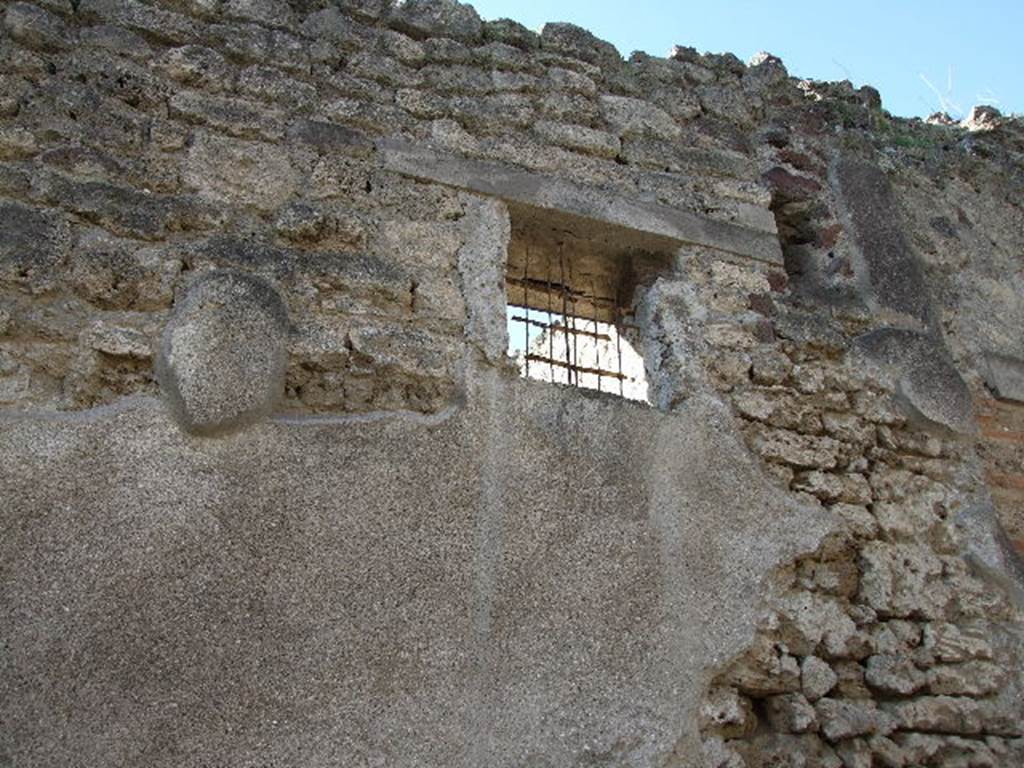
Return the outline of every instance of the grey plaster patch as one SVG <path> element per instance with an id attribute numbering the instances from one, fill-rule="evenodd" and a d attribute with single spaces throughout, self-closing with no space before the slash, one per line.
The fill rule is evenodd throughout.
<path id="1" fill-rule="evenodd" d="M 1024 361 L 996 353 L 988 352 L 983 354 L 983 363 L 981 370 L 985 382 L 998 399 L 1024 402 Z"/>
<path id="2" fill-rule="evenodd" d="M 466 335 L 470 342 L 482 351 L 486 359 L 493 362 L 503 360 L 507 354 L 508 340 L 506 319 L 505 270 L 511 225 L 508 211 L 502 201 L 478 198 L 467 195 L 465 202 L 468 214 L 462 219 L 465 239 L 458 255 L 458 265 L 462 283 L 462 290 L 468 311 Z"/>
<path id="3" fill-rule="evenodd" d="M 163 335 L 156 366 L 157 376 L 174 416 L 186 431 L 205 434 L 228 431 L 249 423 L 270 412 L 283 391 L 287 356 L 288 319 L 286 309 L 280 297 L 268 283 L 244 273 L 225 270 L 212 272 L 200 278 L 177 305 Z"/>
<path id="4" fill-rule="evenodd" d="M 378 145 L 386 169 L 403 175 L 546 209 L 561 211 L 685 243 L 698 244 L 776 265 L 783 264 L 780 244 L 775 233 L 754 230 L 659 204 L 640 201 L 600 189 L 575 184 L 561 179 L 521 170 L 500 163 L 472 160 L 444 154 L 397 139 L 382 139 Z"/>
<path id="5" fill-rule="evenodd" d="M 882 377 L 889 380 L 912 416 L 919 416 L 927 421 L 961 434 L 973 434 L 976 430 L 971 395 L 945 347 L 932 336 L 913 331 L 889 328 L 883 328 L 860 336 L 854 342 L 854 350 L 877 368 Z"/>
<path id="6" fill-rule="evenodd" d="M 892 187 L 884 172 L 875 165 L 847 156 L 840 159 L 833 168 L 834 183 L 837 187 L 866 273 L 862 278 L 861 288 L 866 294 L 865 299 L 877 308 L 902 314 L 919 321 L 924 328 L 932 327 L 934 320 L 929 293 L 920 261 L 906 239 Z"/>
<path id="7" fill-rule="evenodd" d="M 5 536 L 0 539 L 0 566 L 5 574 L 0 620 L 5 672 L 0 681 L 0 752 L 15 763 L 177 767 L 181 756 L 224 764 L 442 766 L 446 768 L 697 764 L 696 709 L 711 670 L 748 645 L 761 612 L 765 573 L 818 545 L 832 524 L 828 513 L 800 506 L 769 484 L 735 433 L 730 417 L 697 398 L 672 415 L 597 395 L 501 376 L 492 369 L 470 377 L 470 404 L 441 418 L 390 416 L 262 423 L 219 440 L 191 440 L 151 401 L 77 418 L 0 418 L 0 492 Z"/>

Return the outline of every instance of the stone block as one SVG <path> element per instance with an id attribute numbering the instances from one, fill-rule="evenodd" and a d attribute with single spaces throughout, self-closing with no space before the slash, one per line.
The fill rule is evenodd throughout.
<path id="1" fill-rule="evenodd" d="M 539 137 L 552 144 L 583 153 L 605 158 L 615 158 L 621 150 L 620 140 L 614 135 L 582 126 L 542 120 L 534 124 L 534 130 Z"/>
<path id="2" fill-rule="evenodd" d="M 283 204 L 297 191 L 300 177 L 286 150 L 276 145 L 215 136 L 203 133 L 196 136 L 184 164 L 183 175 L 184 181 L 199 190 L 200 194 L 220 202 L 238 205 L 250 205 L 262 210 L 274 209 Z"/>
<path id="3" fill-rule="evenodd" d="M 393 7 L 387 17 L 387 23 L 393 28 L 401 31 L 415 38 L 434 37 L 446 37 L 472 44 L 481 42 L 483 38 L 483 22 L 472 6 L 460 3 L 455 0 L 404 0 Z"/>
<path id="4" fill-rule="evenodd" d="M 67 49 L 71 43 L 66 25 L 61 18 L 29 3 L 15 2 L 8 5 L 3 17 L 3 27 L 12 39 L 27 47 L 43 51 L 62 51 Z"/>
<path id="5" fill-rule="evenodd" d="M 808 701 L 813 702 L 828 694 L 838 682 L 838 677 L 828 664 L 819 657 L 812 655 L 807 655 L 801 663 L 801 690 Z"/>
<path id="6" fill-rule="evenodd" d="M 898 720 L 886 712 L 878 709 L 872 701 L 852 701 L 828 698 L 821 698 L 815 705 L 822 733 L 831 743 L 860 736 L 887 735 L 896 729 Z"/>
<path id="7" fill-rule="evenodd" d="M 613 45 L 598 38 L 588 31 L 572 23 L 546 23 L 539 34 L 542 49 L 601 66 L 614 66 L 620 64 L 622 60 L 621 56 Z"/>
<path id="8" fill-rule="evenodd" d="M 39 210 L 14 202 L 0 201 L 0 282 L 18 287 L 33 293 L 39 293 L 53 288 L 59 276 L 59 268 L 69 252 L 70 232 L 68 225 L 62 217 L 52 212 Z"/>
<path id="9" fill-rule="evenodd" d="M 613 130 L 622 138 L 649 136 L 670 141 L 677 139 L 681 134 L 681 128 L 671 116 L 659 107 L 642 100 L 623 96 L 601 95 L 600 102 L 604 117 Z"/>
<path id="10" fill-rule="evenodd" d="M 1016 358 L 989 352 L 984 354 L 981 370 L 986 384 L 998 399 L 1024 403 L 1024 361 Z"/>

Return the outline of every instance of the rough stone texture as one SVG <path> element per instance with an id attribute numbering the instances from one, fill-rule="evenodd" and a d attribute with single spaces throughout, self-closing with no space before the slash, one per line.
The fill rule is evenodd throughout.
<path id="1" fill-rule="evenodd" d="M 872 362 L 891 371 L 899 394 L 919 416 L 957 432 L 970 433 L 975 429 L 970 392 L 945 350 L 931 337 L 912 331 L 892 329 L 881 329 L 856 339 L 856 348 Z"/>
<path id="2" fill-rule="evenodd" d="M 0 765 L 324 764 L 449 766 L 1014 766 L 1024 763 L 1022 656 L 1024 586 L 1024 418 L 1015 365 L 1024 358 L 1024 124 L 982 109 L 963 125 L 892 118 L 874 89 L 796 79 L 769 53 L 750 61 L 677 47 L 669 58 L 620 54 L 581 28 L 554 22 L 537 34 L 510 20 L 483 22 L 470 7 L 446 0 L 229 0 L 18 0 L 0 11 L 0 568 Z M 650 406 L 518 378 L 505 353 L 505 270 L 527 250 L 563 254 L 573 280 L 603 263 L 602 284 L 633 317 L 629 338 L 643 358 Z"/>
<path id="3" fill-rule="evenodd" d="M 287 355 L 288 318 L 284 303 L 271 286 L 244 273 L 217 271 L 204 276 L 191 286 L 177 305 L 164 333 L 157 362 L 157 374 L 173 413 L 186 430 L 204 434 L 217 433 L 236 428 L 270 412 L 283 394 Z"/>
<path id="4" fill-rule="evenodd" d="M 932 310 L 920 262 L 909 245 L 898 217 L 898 207 L 885 173 L 875 166 L 857 159 L 844 157 L 836 165 L 835 173 L 841 195 L 846 207 L 856 242 L 864 261 L 871 293 L 869 299 L 881 309 L 910 316 L 927 328 L 933 323 Z"/>
<path id="5" fill-rule="evenodd" d="M 1024 361 L 990 353 L 984 356 L 985 367 L 983 373 L 986 383 L 997 398 L 1019 402 L 1024 402 Z"/>

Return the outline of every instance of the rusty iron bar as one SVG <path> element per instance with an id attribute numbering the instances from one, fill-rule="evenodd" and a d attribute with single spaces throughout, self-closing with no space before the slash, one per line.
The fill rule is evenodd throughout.
<path id="1" fill-rule="evenodd" d="M 574 361 L 571 354 L 570 345 L 570 336 L 565 333 L 565 354 L 568 383 L 574 383 L 578 386 L 578 375 L 574 376 L 575 372 Z M 567 292 L 562 292 L 562 307 L 563 329 L 569 330 Z M 559 263 L 561 284 L 566 285 L 566 280 L 563 250 L 563 244 L 559 244 Z"/>
<path id="2" fill-rule="evenodd" d="M 565 328 L 556 324 L 549 324 L 518 315 L 514 315 L 510 318 L 513 322 L 528 323 L 533 326 L 545 330 L 554 329 L 561 333 L 562 332 L 579 336 L 586 336 L 597 339 L 607 341 L 611 341 L 612 337 L 603 333 L 574 328 Z"/>
<path id="3" fill-rule="evenodd" d="M 622 315 L 618 305 L 616 305 L 615 313 L 616 317 L 616 321 L 615 325 L 616 329 L 616 343 L 618 362 L 618 369 L 621 375 L 622 367 L 622 355 L 621 342 L 622 334 L 620 328 L 620 322 Z M 624 396 L 624 381 L 625 377 L 620 377 L 619 382 L 620 396 Z"/>
<path id="4" fill-rule="evenodd" d="M 592 303 L 593 311 L 593 318 L 595 338 L 598 331 L 597 305 Z M 600 370 L 601 366 L 600 351 L 599 345 L 595 343 L 595 366 Z M 602 392 L 602 377 L 600 373 L 597 376 L 597 391 Z M 593 277 L 591 274 L 591 292 L 596 295 L 596 289 Z M 607 341 L 611 341 L 611 336 L 603 335 Z"/>
<path id="5" fill-rule="evenodd" d="M 530 327 L 528 293 L 528 287 L 524 283 L 523 288 L 523 296 L 524 302 L 523 306 L 526 313 L 526 325 L 524 325 L 524 355 L 528 356 L 524 360 L 525 375 L 529 377 L 529 361 L 528 357 L 529 351 L 529 329 Z M 527 273 L 529 269 L 529 246 L 526 246 L 525 253 L 525 269 Z"/>
<path id="6" fill-rule="evenodd" d="M 615 299 L 582 292 L 565 285 L 535 278 L 508 276 L 506 279 L 508 283 L 538 292 L 564 294 L 572 300 L 595 304 L 599 303 L 614 308 L 617 304 Z"/>
<path id="7" fill-rule="evenodd" d="M 576 371 L 584 373 L 589 373 L 604 377 L 615 378 L 622 380 L 628 378 L 620 372 L 616 372 L 595 368 L 580 366 L 575 366 Z M 528 355 L 528 357 L 536 362 L 546 363 L 552 366 L 567 367 L 572 367 L 571 364 L 560 360 L 551 359 L 538 355 Z"/>
<path id="8" fill-rule="evenodd" d="M 575 367 L 579 364 L 578 336 L 576 333 L 576 327 L 577 313 L 576 300 L 570 296 L 569 301 L 571 307 L 570 322 L 572 335 L 572 362 Z M 571 259 L 568 264 L 568 279 L 569 283 L 574 283 L 573 268 Z M 564 247 L 564 241 L 560 246 L 560 260 L 562 257 L 561 249 Z M 577 386 L 579 377 L 577 373 Z"/>
<path id="9" fill-rule="evenodd" d="M 553 325 L 552 300 L 553 291 L 551 277 L 551 264 L 549 259 L 546 264 L 547 289 L 546 293 L 547 303 L 548 322 Z M 553 360 L 554 356 L 554 340 L 553 335 L 548 333 L 549 351 L 549 360 Z M 550 370 L 551 381 L 553 382 L 555 378 L 554 373 L 554 366 L 552 363 Z"/>

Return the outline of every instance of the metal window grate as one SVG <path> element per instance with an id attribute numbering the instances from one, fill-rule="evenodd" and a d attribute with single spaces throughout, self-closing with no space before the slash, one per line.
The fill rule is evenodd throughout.
<path id="1" fill-rule="evenodd" d="M 612 292 L 606 277 L 578 271 L 560 247 L 556 256 L 531 260 L 530 248 L 526 248 L 521 264 L 507 275 L 509 352 L 518 359 L 521 374 L 525 377 L 613 393 L 629 399 L 646 400 L 647 388 L 642 359 L 630 341 L 638 335 L 631 313 L 624 311 L 618 297 L 605 295 Z"/>

